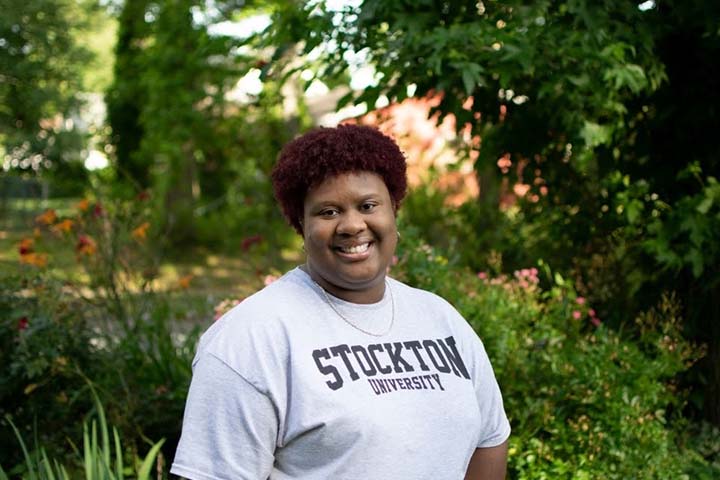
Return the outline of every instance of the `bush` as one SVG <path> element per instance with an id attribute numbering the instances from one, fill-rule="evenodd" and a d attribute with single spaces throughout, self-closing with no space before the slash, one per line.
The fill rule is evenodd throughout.
<path id="1" fill-rule="evenodd" d="M 0 373 L 0 419 L 11 416 L 25 436 L 31 435 L 34 425 L 43 425 L 37 440 L 49 445 L 51 455 L 56 456 L 62 452 L 60 440 L 66 437 L 73 438 L 80 433 L 78 425 L 68 422 L 67 418 L 75 418 L 89 407 L 83 394 L 86 387 L 83 375 L 93 375 L 99 362 L 101 353 L 93 345 L 93 335 L 75 300 L 62 296 L 60 286 L 42 277 L 30 280 L 15 276 L 0 278 L 0 310 L 5 313 L 0 319 L 0 361 L 4 366 Z M 0 464 L 7 465 L 20 458 L 19 446 L 9 431 L 4 430 L 0 438 Z"/>
<path id="2" fill-rule="evenodd" d="M 154 283 L 158 262 L 155 252 L 159 241 L 154 235 L 145 198 L 130 201 L 98 202 L 80 201 L 73 215 L 59 215 L 52 209 L 37 217 L 34 235 L 24 238 L 18 246 L 21 264 L 17 276 L 0 278 L 0 308 L 9 313 L 0 320 L 0 358 L 9 368 L 0 373 L 0 414 L 10 415 L 24 437 L 29 437 L 39 425 L 37 440 L 53 458 L 68 459 L 71 451 L 68 440 L 82 434 L 81 425 L 67 420 L 79 417 L 93 406 L 88 403 L 87 380 L 94 382 L 111 419 L 126 440 L 128 451 L 139 451 L 148 438 L 165 438 L 165 455 L 171 457 L 179 437 L 183 408 L 191 373 L 190 366 L 199 330 L 193 327 L 198 317 L 211 318 L 212 310 L 207 300 L 172 292 L 158 293 Z M 15 465 L 21 457 L 19 446 L 7 428 L 0 430 L 0 465 Z M 75 256 L 80 273 L 68 274 L 69 268 L 51 269 L 68 257 Z"/>
<path id="3" fill-rule="evenodd" d="M 691 478 L 709 478 L 720 473 L 702 454 L 686 444 L 686 421 L 680 416 L 687 397 L 677 383 L 677 376 L 692 365 L 702 353 L 681 336 L 677 300 L 667 294 L 660 304 L 636 319 L 638 335 L 632 338 L 606 328 L 592 308 L 560 275 L 551 275 L 549 268 L 519 270 L 513 277 L 494 277 L 482 271 L 479 276 L 452 265 L 447 257 L 405 234 L 402 240 L 400 260 L 392 273 L 410 284 L 439 294 L 453 303 L 479 333 L 485 344 L 504 394 L 505 406 L 513 427 L 510 443 L 509 477 L 521 479 L 564 478 Z M 538 285 L 542 273 L 553 287 L 543 292 Z"/>

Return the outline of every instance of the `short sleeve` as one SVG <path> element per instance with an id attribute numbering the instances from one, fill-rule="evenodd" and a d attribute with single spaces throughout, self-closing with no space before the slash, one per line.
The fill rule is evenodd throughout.
<path id="1" fill-rule="evenodd" d="M 501 392 L 493 371 L 491 364 L 483 345 L 479 338 L 475 335 L 476 348 L 474 362 L 473 381 L 481 416 L 481 432 L 477 447 L 482 448 L 492 447 L 500 445 L 509 437 L 511 428 L 504 409 Z"/>
<path id="2" fill-rule="evenodd" d="M 219 358 L 209 353 L 202 353 L 196 360 L 186 404 L 181 437 L 171 470 L 173 474 L 192 480 L 255 480 L 268 478 L 272 470 L 278 429 L 277 415 L 270 399 L 258 390 Z"/>

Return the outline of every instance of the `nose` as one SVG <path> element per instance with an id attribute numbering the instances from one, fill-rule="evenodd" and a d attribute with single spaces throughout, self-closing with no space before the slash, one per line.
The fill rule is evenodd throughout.
<path id="1" fill-rule="evenodd" d="M 342 214 L 336 229 L 336 233 L 344 235 L 355 235 L 366 229 L 366 224 L 362 214 L 355 210 L 350 210 Z"/>

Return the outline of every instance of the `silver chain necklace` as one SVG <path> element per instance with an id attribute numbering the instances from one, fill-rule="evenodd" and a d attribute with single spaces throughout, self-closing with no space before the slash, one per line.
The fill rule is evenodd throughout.
<path id="1" fill-rule="evenodd" d="M 391 320 L 387 330 L 381 333 L 376 333 L 363 329 L 352 322 L 341 313 L 336 306 L 323 287 L 313 280 L 313 281 L 318 287 L 322 293 L 325 300 L 335 313 L 344 321 L 349 325 L 359 331 L 368 335 L 376 337 L 381 337 L 387 335 L 391 330 L 394 324 L 395 311 L 394 304 L 394 296 L 389 283 L 385 280 L 386 287 L 390 293 L 391 305 Z"/>

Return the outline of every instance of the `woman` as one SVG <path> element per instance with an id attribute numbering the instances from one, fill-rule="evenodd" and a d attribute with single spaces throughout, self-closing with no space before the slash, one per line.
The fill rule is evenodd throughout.
<path id="1" fill-rule="evenodd" d="M 242 302 L 213 325 L 201 338 L 185 412 L 182 435 L 171 472 L 193 480 L 226 479 L 433 479 L 504 479 L 510 427 L 504 412 L 500 392 L 483 346 L 469 325 L 447 302 L 431 293 L 415 289 L 385 276 L 397 245 L 396 213 L 406 190 L 405 158 L 393 141 L 372 128 L 351 125 L 315 130 L 289 143 L 280 154 L 273 176 L 274 191 L 287 219 L 304 240 L 307 262 Z"/>

